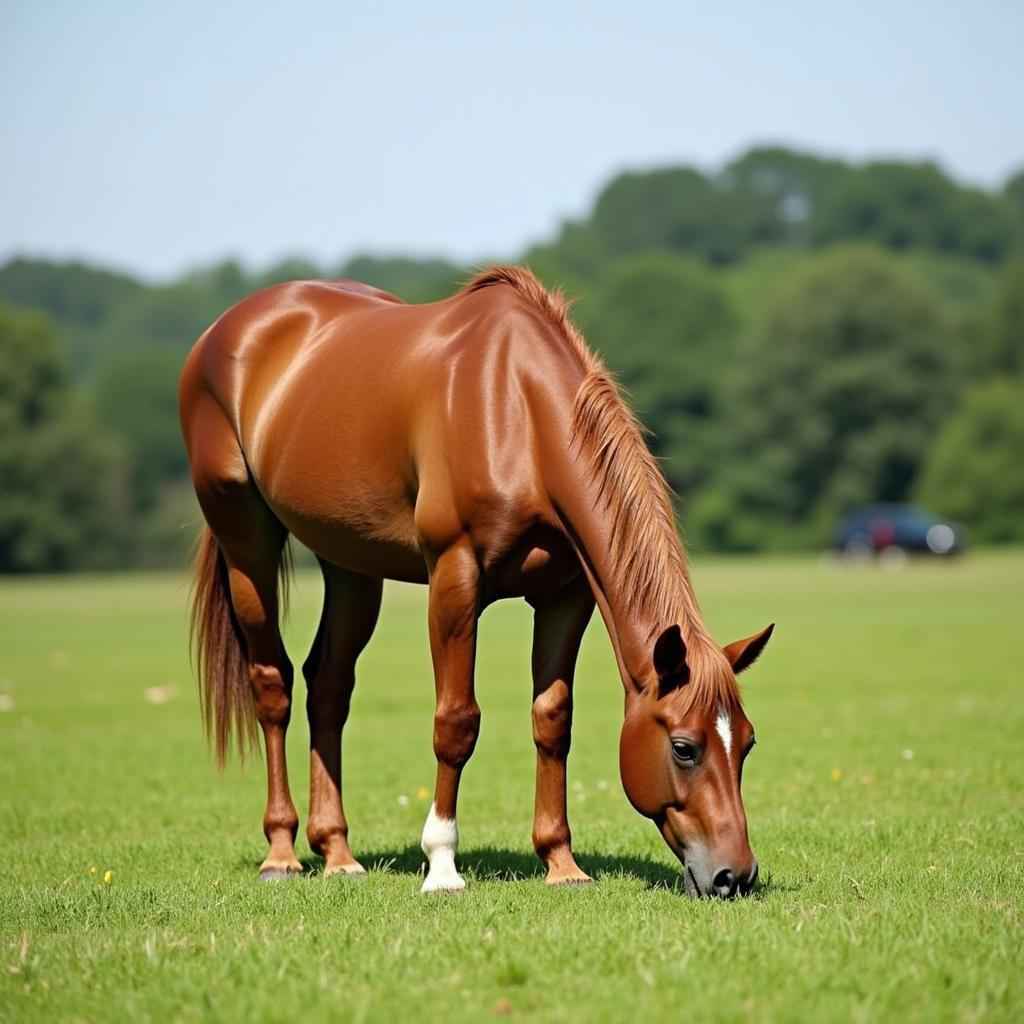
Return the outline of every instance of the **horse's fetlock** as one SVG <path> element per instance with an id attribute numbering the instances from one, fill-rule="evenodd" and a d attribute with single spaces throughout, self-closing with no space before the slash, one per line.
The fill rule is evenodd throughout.
<path id="1" fill-rule="evenodd" d="M 347 843 L 348 827 L 335 821 L 331 822 L 320 820 L 309 820 L 306 829 L 307 839 L 312 850 L 319 855 L 325 855 L 333 842 L 339 839 Z"/>
<path id="2" fill-rule="evenodd" d="M 297 835 L 299 823 L 298 815 L 294 807 L 276 807 L 268 809 L 264 816 L 263 823 L 264 833 L 268 841 L 272 841 L 275 833 L 288 832 L 293 843 Z"/>
<path id="3" fill-rule="evenodd" d="M 571 835 L 567 824 L 553 825 L 535 829 L 532 837 L 534 848 L 539 858 L 546 863 L 554 857 L 557 852 L 565 850 L 571 851 Z"/>

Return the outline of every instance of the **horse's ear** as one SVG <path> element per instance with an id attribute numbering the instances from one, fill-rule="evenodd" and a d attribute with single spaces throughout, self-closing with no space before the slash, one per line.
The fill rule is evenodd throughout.
<path id="1" fill-rule="evenodd" d="M 659 691 L 662 695 L 676 686 L 688 681 L 689 671 L 686 661 L 686 648 L 678 625 L 671 625 L 661 634 L 655 644 L 653 655 L 653 663 L 658 679 Z"/>
<path id="2" fill-rule="evenodd" d="M 766 645 L 774 630 L 774 622 L 760 632 L 744 639 L 736 641 L 723 648 L 723 652 L 731 665 L 734 673 L 738 674 L 751 665 L 758 657 Z"/>

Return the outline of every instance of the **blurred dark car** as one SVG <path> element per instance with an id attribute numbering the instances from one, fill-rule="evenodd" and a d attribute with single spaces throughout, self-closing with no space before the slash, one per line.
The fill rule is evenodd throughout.
<path id="1" fill-rule="evenodd" d="M 833 538 L 832 549 L 849 555 L 867 555 L 884 552 L 920 553 L 947 556 L 962 552 L 966 544 L 962 527 L 937 519 L 923 510 L 911 505 L 888 504 L 859 507 L 842 518 Z"/>

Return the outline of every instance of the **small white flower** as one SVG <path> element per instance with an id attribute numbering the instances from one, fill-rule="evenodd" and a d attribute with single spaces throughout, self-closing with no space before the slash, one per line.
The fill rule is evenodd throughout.
<path id="1" fill-rule="evenodd" d="M 397 801 L 398 805 L 404 807 L 409 804 L 409 798 L 406 794 L 402 794 L 397 797 Z"/>
<path id="2" fill-rule="evenodd" d="M 901 755 L 903 759 L 909 761 L 914 758 L 914 751 L 908 748 L 902 750 Z"/>

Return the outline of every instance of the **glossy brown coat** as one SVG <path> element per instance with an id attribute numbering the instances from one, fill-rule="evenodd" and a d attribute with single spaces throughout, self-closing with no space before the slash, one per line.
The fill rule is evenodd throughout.
<path id="1" fill-rule="evenodd" d="M 739 794 L 740 756 L 752 733 L 743 715 L 731 665 L 756 656 L 767 634 L 733 645 L 727 657 L 708 637 L 693 596 L 661 475 L 602 365 L 571 326 L 564 303 L 519 268 L 493 268 L 450 299 L 416 307 L 357 282 L 298 282 L 270 288 L 247 298 L 223 315 L 197 343 L 182 373 L 181 418 L 197 495 L 208 524 L 197 565 L 195 624 L 207 720 L 222 758 L 233 731 L 243 743 L 257 721 L 266 743 L 269 793 L 264 826 L 271 847 L 262 872 L 269 878 L 301 870 L 293 846 L 298 820 L 288 786 L 283 741 L 291 711 L 292 671 L 278 632 L 278 574 L 288 533 L 317 554 L 325 577 L 325 607 L 315 644 L 305 664 L 312 749 L 309 841 L 325 857 L 327 873 L 363 871 L 349 850 L 341 793 L 340 739 L 354 681 L 354 663 L 375 626 L 383 578 L 430 584 L 429 625 L 437 699 L 433 740 L 438 763 L 434 810 L 454 823 L 459 776 L 475 745 L 480 720 L 473 677 L 477 616 L 500 598 L 524 596 L 535 609 L 533 722 L 538 761 L 534 843 L 553 883 L 587 881 L 572 854 L 564 797 L 575 660 L 595 599 L 609 631 L 627 698 L 621 757 L 626 794 L 658 827 L 687 868 L 687 885 L 694 892 L 725 891 L 713 881 L 725 869 L 736 879 L 728 894 L 749 887 L 756 872 Z M 692 766 L 673 758 L 672 739 L 685 735 L 700 755 Z M 731 759 L 715 723 L 721 713 L 730 720 Z"/>

